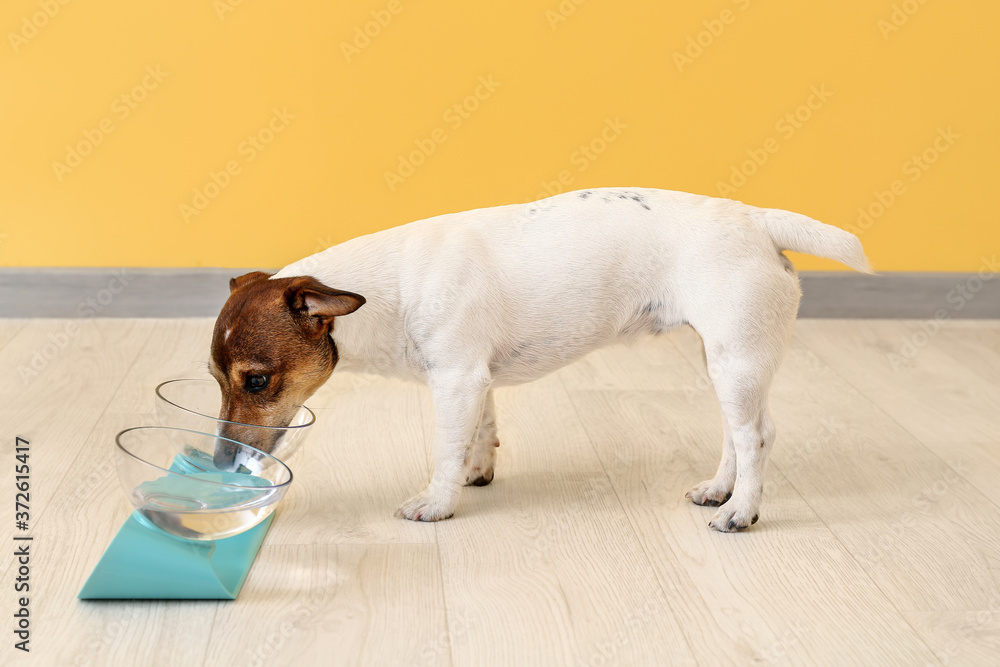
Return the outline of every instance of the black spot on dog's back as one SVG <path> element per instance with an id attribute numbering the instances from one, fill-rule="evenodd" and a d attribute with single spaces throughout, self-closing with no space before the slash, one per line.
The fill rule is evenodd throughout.
<path id="1" fill-rule="evenodd" d="M 652 210 L 647 204 L 642 194 L 637 193 L 633 193 L 631 197 L 632 200 L 640 204 L 643 208 L 647 210 Z"/>

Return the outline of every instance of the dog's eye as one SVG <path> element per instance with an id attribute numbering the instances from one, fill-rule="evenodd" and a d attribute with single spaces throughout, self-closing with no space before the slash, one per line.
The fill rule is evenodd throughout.
<path id="1" fill-rule="evenodd" d="M 266 388 L 269 380 L 269 377 L 265 375 L 247 375 L 245 383 L 245 390 L 251 393 L 256 393 Z"/>

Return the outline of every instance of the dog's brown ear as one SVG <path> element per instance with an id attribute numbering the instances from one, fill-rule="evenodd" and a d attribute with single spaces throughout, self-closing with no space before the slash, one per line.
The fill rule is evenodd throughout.
<path id="1" fill-rule="evenodd" d="M 270 278 L 273 274 L 260 271 L 254 271 L 238 277 L 231 278 L 229 284 L 231 293 L 249 284 Z"/>
<path id="2" fill-rule="evenodd" d="M 326 332 L 333 318 L 349 314 L 361 307 L 366 301 L 364 297 L 354 293 L 333 289 L 323 284 L 314 278 L 306 276 L 295 278 L 285 291 L 285 300 L 292 313 L 299 316 L 303 324 L 316 334 Z"/>

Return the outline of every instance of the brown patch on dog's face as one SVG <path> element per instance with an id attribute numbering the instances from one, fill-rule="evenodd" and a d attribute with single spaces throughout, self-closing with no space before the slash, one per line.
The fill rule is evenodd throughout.
<path id="1" fill-rule="evenodd" d="M 231 293 L 217 320 L 212 338 L 210 371 L 219 383 L 222 394 L 220 419 L 248 424 L 286 427 L 298 409 L 330 376 L 337 362 L 337 351 L 330 335 L 335 317 L 351 313 L 366 302 L 362 296 L 331 289 L 310 276 L 269 280 L 271 273 L 255 272 L 230 280 Z M 276 433 L 266 442 L 248 442 L 249 434 L 232 425 L 221 435 L 268 452 L 275 446 Z M 216 451 L 217 464 L 225 457 Z"/>

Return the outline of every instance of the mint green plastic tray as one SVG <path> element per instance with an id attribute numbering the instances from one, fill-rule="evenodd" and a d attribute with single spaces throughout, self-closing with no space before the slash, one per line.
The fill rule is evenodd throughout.
<path id="1" fill-rule="evenodd" d="M 120 529 L 78 595 L 80 599 L 236 599 L 250 570 L 260 546 L 274 517 L 273 513 L 252 529 L 235 536 L 216 541 L 202 542 L 181 539 L 167 534 L 154 527 L 148 527 L 137 513 L 133 513 Z"/>
<path id="2" fill-rule="evenodd" d="M 150 523 L 137 512 L 133 512 L 117 533 L 79 593 L 78 599 L 236 599 L 241 589 L 274 517 L 274 513 L 249 530 L 235 536 L 213 541 L 188 540 L 169 535 Z M 180 471 L 188 467 L 182 456 L 178 455 L 170 469 Z"/>

